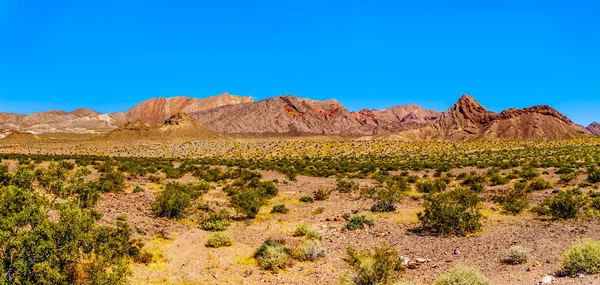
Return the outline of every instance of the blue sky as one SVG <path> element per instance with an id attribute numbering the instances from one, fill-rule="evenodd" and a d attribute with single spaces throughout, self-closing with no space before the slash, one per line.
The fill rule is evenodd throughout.
<path id="1" fill-rule="evenodd" d="M 227 92 L 261 99 L 283 94 L 320 99 L 335 98 L 352 110 L 416 103 L 428 108 L 444 110 L 467 92 L 489 109 L 499 111 L 505 108 L 549 104 L 579 123 L 587 124 L 600 118 L 600 1 L 531 1 L 523 0 L 485 1 L 310 1 L 111 1 L 60 1 L 0 0 L 0 111 L 28 113 L 50 109 L 72 110 L 79 107 L 91 108 L 101 112 L 123 111 L 143 100 L 153 97 L 182 95 L 200 98 Z"/>

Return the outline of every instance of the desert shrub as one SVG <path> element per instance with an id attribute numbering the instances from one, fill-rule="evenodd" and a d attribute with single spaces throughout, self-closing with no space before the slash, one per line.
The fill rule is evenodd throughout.
<path id="1" fill-rule="evenodd" d="M 309 196 L 301 196 L 299 200 L 301 202 L 309 203 L 313 203 L 314 201 L 313 197 Z"/>
<path id="2" fill-rule="evenodd" d="M 322 239 L 321 235 L 318 231 L 314 230 L 308 230 L 306 233 L 306 238 L 312 240 L 320 240 Z"/>
<path id="3" fill-rule="evenodd" d="M 554 172 L 557 174 L 568 174 L 573 173 L 573 169 L 572 168 L 561 166 L 563 167 L 561 167 Z"/>
<path id="4" fill-rule="evenodd" d="M 132 192 L 134 193 L 138 193 L 146 191 L 143 189 L 145 188 L 143 188 L 139 186 L 135 186 L 135 187 Z"/>
<path id="5" fill-rule="evenodd" d="M 296 181 L 297 179 L 297 175 L 298 175 L 297 171 L 293 168 L 288 168 L 283 171 L 285 175 L 286 179 L 288 179 L 290 181 Z"/>
<path id="6" fill-rule="evenodd" d="M 320 242 L 316 240 L 305 240 L 299 245 L 291 252 L 291 256 L 295 259 L 299 261 L 314 261 L 319 258 L 324 256 L 324 250 L 323 250 Z"/>
<path id="7" fill-rule="evenodd" d="M 268 238 L 255 252 L 254 256 L 258 263 L 260 267 L 266 270 L 279 271 L 277 270 L 286 268 L 288 261 L 290 257 L 290 249 L 285 247 L 283 240 L 273 240 L 272 238 Z"/>
<path id="8" fill-rule="evenodd" d="M 577 217 L 579 211 L 585 204 L 585 197 L 582 196 L 581 193 L 575 190 L 567 190 L 565 191 L 558 191 L 554 197 L 547 199 L 539 205 L 532 209 L 533 211 L 538 213 L 539 215 L 550 216 L 555 219 L 569 219 Z"/>
<path id="9" fill-rule="evenodd" d="M 528 190 L 533 191 L 543 190 L 550 189 L 552 186 L 550 182 L 545 180 L 541 178 L 537 178 L 531 182 L 530 183 L 528 189 Z"/>
<path id="10" fill-rule="evenodd" d="M 230 203 L 235 210 L 239 213 L 243 214 L 247 218 L 251 219 L 255 218 L 259 211 L 264 201 L 258 192 L 250 189 L 245 189 L 241 191 L 230 197 Z"/>
<path id="11" fill-rule="evenodd" d="M 388 184 L 387 186 L 382 188 L 378 189 L 376 197 L 376 203 L 371 208 L 371 212 L 393 212 L 396 208 L 394 204 L 401 200 L 402 195 L 402 191 L 406 191 L 404 187 L 393 186 Z"/>
<path id="12" fill-rule="evenodd" d="M 211 234 L 206 244 L 207 247 L 217 248 L 225 246 L 230 246 L 233 244 L 233 240 L 230 234 L 223 232 L 217 232 L 212 234 Z"/>
<path id="13" fill-rule="evenodd" d="M 350 193 L 359 189 L 359 184 L 355 182 L 342 179 L 338 178 L 336 181 L 336 190 L 340 192 L 341 193 Z"/>
<path id="14" fill-rule="evenodd" d="M 600 168 L 596 168 L 588 170 L 588 176 L 587 181 L 590 183 L 596 183 L 600 182 Z"/>
<path id="15" fill-rule="evenodd" d="M 159 195 L 156 200 L 152 205 L 152 210 L 156 216 L 170 218 L 180 218 L 184 216 L 185 211 L 191 204 L 193 196 L 187 187 L 178 183 L 169 183 Z"/>
<path id="16" fill-rule="evenodd" d="M 207 217 L 201 219 L 200 224 L 201 228 L 207 231 L 223 231 L 230 226 L 230 217 L 229 213 L 226 209 L 222 209 L 217 212 L 213 212 L 209 213 Z"/>
<path id="17" fill-rule="evenodd" d="M 122 173 L 114 171 L 110 171 L 103 173 L 97 181 L 98 185 L 100 191 L 105 192 L 120 192 L 124 190 L 125 186 L 125 178 Z"/>
<path id="18" fill-rule="evenodd" d="M 495 174 L 490 177 L 490 181 L 492 185 L 503 185 L 509 182 L 510 180 L 507 176 L 503 176 L 499 174 Z"/>
<path id="19" fill-rule="evenodd" d="M 476 231 L 480 229 L 482 216 L 478 208 L 479 199 L 476 193 L 466 189 L 458 189 L 449 192 L 434 194 L 427 197 L 424 204 L 425 211 L 418 213 L 418 219 L 421 221 L 422 229 L 435 235 L 457 235 L 462 236 Z"/>
<path id="20" fill-rule="evenodd" d="M 313 214 L 322 214 L 325 210 L 325 208 L 323 207 L 317 207 L 313 212 Z"/>
<path id="21" fill-rule="evenodd" d="M 525 210 L 530 204 L 525 191 L 517 189 L 513 189 L 508 191 L 504 194 L 500 196 L 494 196 L 493 200 L 499 203 L 502 209 L 507 212 L 514 214 L 518 214 Z"/>
<path id="22" fill-rule="evenodd" d="M 156 175 L 149 175 L 148 178 L 149 181 L 157 184 L 161 184 L 161 180 L 160 176 Z"/>
<path id="23" fill-rule="evenodd" d="M 8 166 L 4 164 L 0 163 L 0 186 L 8 186 L 11 180 L 11 176 L 8 169 Z"/>
<path id="24" fill-rule="evenodd" d="M 321 201 L 329 199 L 330 194 L 330 190 L 323 188 L 319 188 L 318 190 L 313 193 L 314 200 L 319 201 Z"/>
<path id="25" fill-rule="evenodd" d="M 347 247 L 347 256 L 344 260 L 349 264 L 353 271 L 348 281 L 352 284 L 361 285 L 382 285 L 389 284 L 397 279 L 405 269 L 403 265 L 403 259 L 399 257 L 397 249 L 384 242 L 381 247 L 376 247 L 372 251 L 358 251 L 351 247 Z"/>
<path id="26" fill-rule="evenodd" d="M 396 208 L 393 201 L 389 200 L 377 200 L 375 204 L 371 207 L 371 211 L 374 212 L 391 212 L 395 211 Z"/>
<path id="27" fill-rule="evenodd" d="M 540 175 L 531 165 L 527 165 L 523 166 L 521 171 L 519 174 L 519 176 L 527 180 L 533 179 L 534 178 Z"/>
<path id="28" fill-rule="evenodd" d="M 512 245 L 507 251 L 506 257 L 504 258 L 504 262 L 510 264 L 521 264 L 526 263 L 530 256 L 530 250 L 527 248 L 523 246 L 517 245 Z"/>
<path id="29" fill-rule="evenodd" d="M 290 210 L 283 204 L 279 204 L 281 205 L 276 205 L 272 207 L 271 213 L 276 213 L 285 214 L 289 213 Z"/>
<path id="30" fill-rule="evenodd" d="M 476 268 L 457 266 L 442 275 L 434 281 L 433 285 L 488 285 L 492 283 Z"/>
<path id="31" fill-rule="evenodd" d="M 563 255 L 563 264 L 566 271 L 571 274 L 600 274 L 600 241 L 594 240 L 586 240 L 574 245 L 567 250 Z"/>
<path id="32" fill-rule="evenodd" d="M 362 228 L 363 224 L 369 225 L 370 226 L 374 226 L 375 222 L 375 217 L 372 215 L 355 215 L 350 219 L 344 227 L 345 229 L 350 230 L 356 230 Z"/>
<path id="33" fill-rule="evenodd" d="M 441 192 L 445 190 L 447 186 L 447 183 L 442 180 L 427 180 L 425 181 L 420 181 L 416 183 L 417 191 L 424 193 L 436 193 Z"/>
<path id="34" fill-rule="evenodd" d="M 560 182 L 562 183 L 566 183 L 570 182 L 576 178 L 578 176 L 574 173 L 565 173 L 560 175 Z"/>
<path id="35" fill-rule="evenodd" d="M 298 226 L 297 227 L 294 233 L 293 232 L 293 236 L 300 237 L 304 236 L 308 233 L 306 232 L 310 229 L 308 229 L 308 225 L 304 224 L 302 224 Z"/>

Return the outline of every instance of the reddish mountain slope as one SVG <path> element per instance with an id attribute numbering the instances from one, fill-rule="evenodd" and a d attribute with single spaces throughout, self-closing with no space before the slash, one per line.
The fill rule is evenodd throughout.
<path id="1" fill-rule="evenodd" d="M 588 127 L 585 128 L 594 135 L 596 136 L 600 136 L 600 124 L 596 122 L 592 122 Z"/>
<path id="2" fill-rule="evenodd" d="M 244 97 L 231 95 L 227 93 L 223 94 L 202 99 L 191 98 L 180 96 L 168 98 L 155 98 L 144 101 L 123 113 L 112 113 L 111 115 L 116 121 L 116 125 L 120 125 L 137 120 L 154 125 L 163 122 L 175 114 L 180 113 L 191 113 L 228 105 L 240 104 L 254 101 L 251 97 Z"/>
<path id="3" fill-rule="evenodd" d="M 411 140 L 427 140 L 431 139 L 442 140 L 530 140 L 549 139 L 572 138 L 589 136 L 589 132 L 580 126 L 575 124 L 559 112 L 547 106 L 537 106 L 520 109 L 508 109 L 498 114 L 487 110 L 469 95 L 463 95 L 456 104 L 450 107 L 434 125 L 402 133 L 393 137 Z"/>
<path id="4" fill-rule="evenodd" d="M 116 140 L 148 140 L 159 139 L 164 140 L 193 139 L 211 139 L 220 138 L 221 136 L 212 132 L 199 122 L 188 115 L 184 113 L 178 113 L 167 119 L 164 123 L 153 126 L 140 120 L 133 121 L 107 134 L 105 138 Z"/>

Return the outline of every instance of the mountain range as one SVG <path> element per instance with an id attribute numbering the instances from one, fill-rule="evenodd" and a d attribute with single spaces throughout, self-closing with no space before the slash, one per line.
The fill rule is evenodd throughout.
<path id="1" fill-rule="evenodd" d="M 87 109 L 78 109 L 72 112 L 50 111 L 28 114 L 0 113 L 0 133 L 38 134 L 47 133 L 96 133 L 110 139 L 160 139 L 179 138 L 186 139 L 217 138 L 225 136 L 243 137 L 254 136 L 302 136 L 319 135 L 415 141 L 428 140 L 533 140 L 600 136 L 600 124 L 594 122 L 586 128 L 576 124 L 553 108 L 543 105 L 520 109 L 511 108 L 498 113 L 490 112 L 470 96 L 465 94 L 452 106 L 444 112 L 429 110 L 413 104 L 378 110 L 363 109 L 357 112 L 350 111 L 334 99 L 320 101 L 295 97 L 291 95 L 278 96 L 255 102 L 252 98 L 225 94 L 201 99 L 183 97 L 155 98 L 144 101 L 124 112 L 103 114 Z"/>

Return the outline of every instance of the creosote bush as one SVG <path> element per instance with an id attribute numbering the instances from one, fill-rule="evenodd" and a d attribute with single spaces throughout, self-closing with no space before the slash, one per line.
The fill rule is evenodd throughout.
<path id="1" fill-rule="evenodd" d="M 313 197 L 309 196 L 301 196 L 299 200 L 301 202 L 309 203 L 313 203 L 314 201 Z"/>
<path id="2" fill-rule="evenodd" d="M 552 217 L 554 219 L 571 219 L 577 217 L 580 210 L 586 203 L 585 197 L 577 190 L 566 190 L 562 191 L 558 191 L 554 197 L 547 199 L 539 205 L 532 209 L 532 210 L 540 215 Z"/>
<path id="3" fill-rule="evenodd" d="M 319 188 L 318 190 L 313 193 L 314 200 L 319 201 L 321 201 L 329 199 L 330 193 L 331 191 L 325 188 Z"/>
<path id="4" fill-rule="evenodd" d="M 170 218 L 181 218 L 185 215 L 185 210 L 191 205 L 192 201 L 196 199 L 202 195 L 202 192 L 198 191 L 194 191 L 190 187 L 177 183 L 169 183 L 159 195 L 156 200 L 152 205 L 152 210 L 156 216 Z"/>
<path id="5" fill-rule="evenodd" d="M 488 285 L 492 283 L 476 268 L 457 266 L 442 275 L 434 281 L 433 285 Z"/>
<path id="6" fill-rule="evenodd" d="M 529 207 L 529 201 L 527 197 L 527 193 L 523 190 L 516 188 L 506 192 L 505 194 L 493 197 L 494 201 L 498 202 L 503 210 L 512 214 L 518 214 L 522 212 Z"/>
<path id="7" fill-rule="evenodd" d="M 352 193 L 350 192 L 358 191 L 359 187 L 359 184 L 355 182 L 343 179 L 338 178 L 336 181 L 336 190 L 340 192 L 341 193 Z"/>
<path id="8" fill-rule="evenodd" d="M 570 274 L 600 274 L 600 241 L 594 240 L 587 240 L 570 247 L 563 255 L 563 263 L 565 270 Z"/>
<path id="9" fill-rule="evenodd" d="M 302 237 L 306 235 L 308 230 L 309 230 L 308 225 L 304 224 L 302 224 L 298 226 L 293 234 L 293 236 L 298 237 Z"/>
<path id="10" fill-rule="evenodd" d="M 272 207 L 271 213 L 288 214 L 290 210 L 283 204 L 279 204 L 281 205 L 276 205 Z"/>
<path id="11" fill-rule="evenodd" d="M 363 224 L 365 224 L 369 226 L 374 226 L 375 224 L 375 216 L 371 215 L 355 215 L 348 221 L 344 227 L 345 229 L 350 230 L 356 230 L 362 228 Z"/>
<path id="12" fill-rule="evenodd" d="M 217 212 L 212 212 L 210 213 L 202 219 L 201 218 L 200 224 L 201 228 L 207 231 L 223 231 L 231 225 L 230 220 L 231 219 L 229 213 L 226 209 L 222 209 Z"/>
<path id="13" fill-rule="evenodd" d="M 461 236 L 478 231 L 482 227 L 481 222 L 482 216 L 479 210 L 479 199 L 476 193 L 467 189 L 458 189 L 448 192 L 434 194 L 427 197 L 424 204 L 425 208 L 424 212 L 418 213 L 418 218 L 421 222 L 423 230 L 435 235 L 456 235 Z"/>
<path id="14" fill-rule="evenodd" d="M 400 258 L 396 248 L 384 242 L 380 247 L 375 247 L 372 254 L 370 251 L 359 251 L 349 246 L 346 251 L 348 256 L 345 259 L 352 269 L 351 275 L 347 277 L 346 283 L 361 285 L 380 285 L 390 284 L 396 280 L 406 268 L 403 265 L 403 259 Z"/>
<path id="15" fill-rule="evenodd" d="M 290 257 L 290 249 L 284 246 L 285 242 L 282 240 L 275 240 L 269 237 L 257 250 L 254 255 L 254 256 L 258 263 L 261 268 L 266 270 L 277 271 L 286 268 Z"/>
<path id="16" fill-rule="evenodd" d="M 207 247 L 217 248 L 227 246 L 231 246 L 233 243 L 233 239 L 230 234 L 223 232 L 217 232 L 212 234 L 211 234 L 206 244 Z"/>

